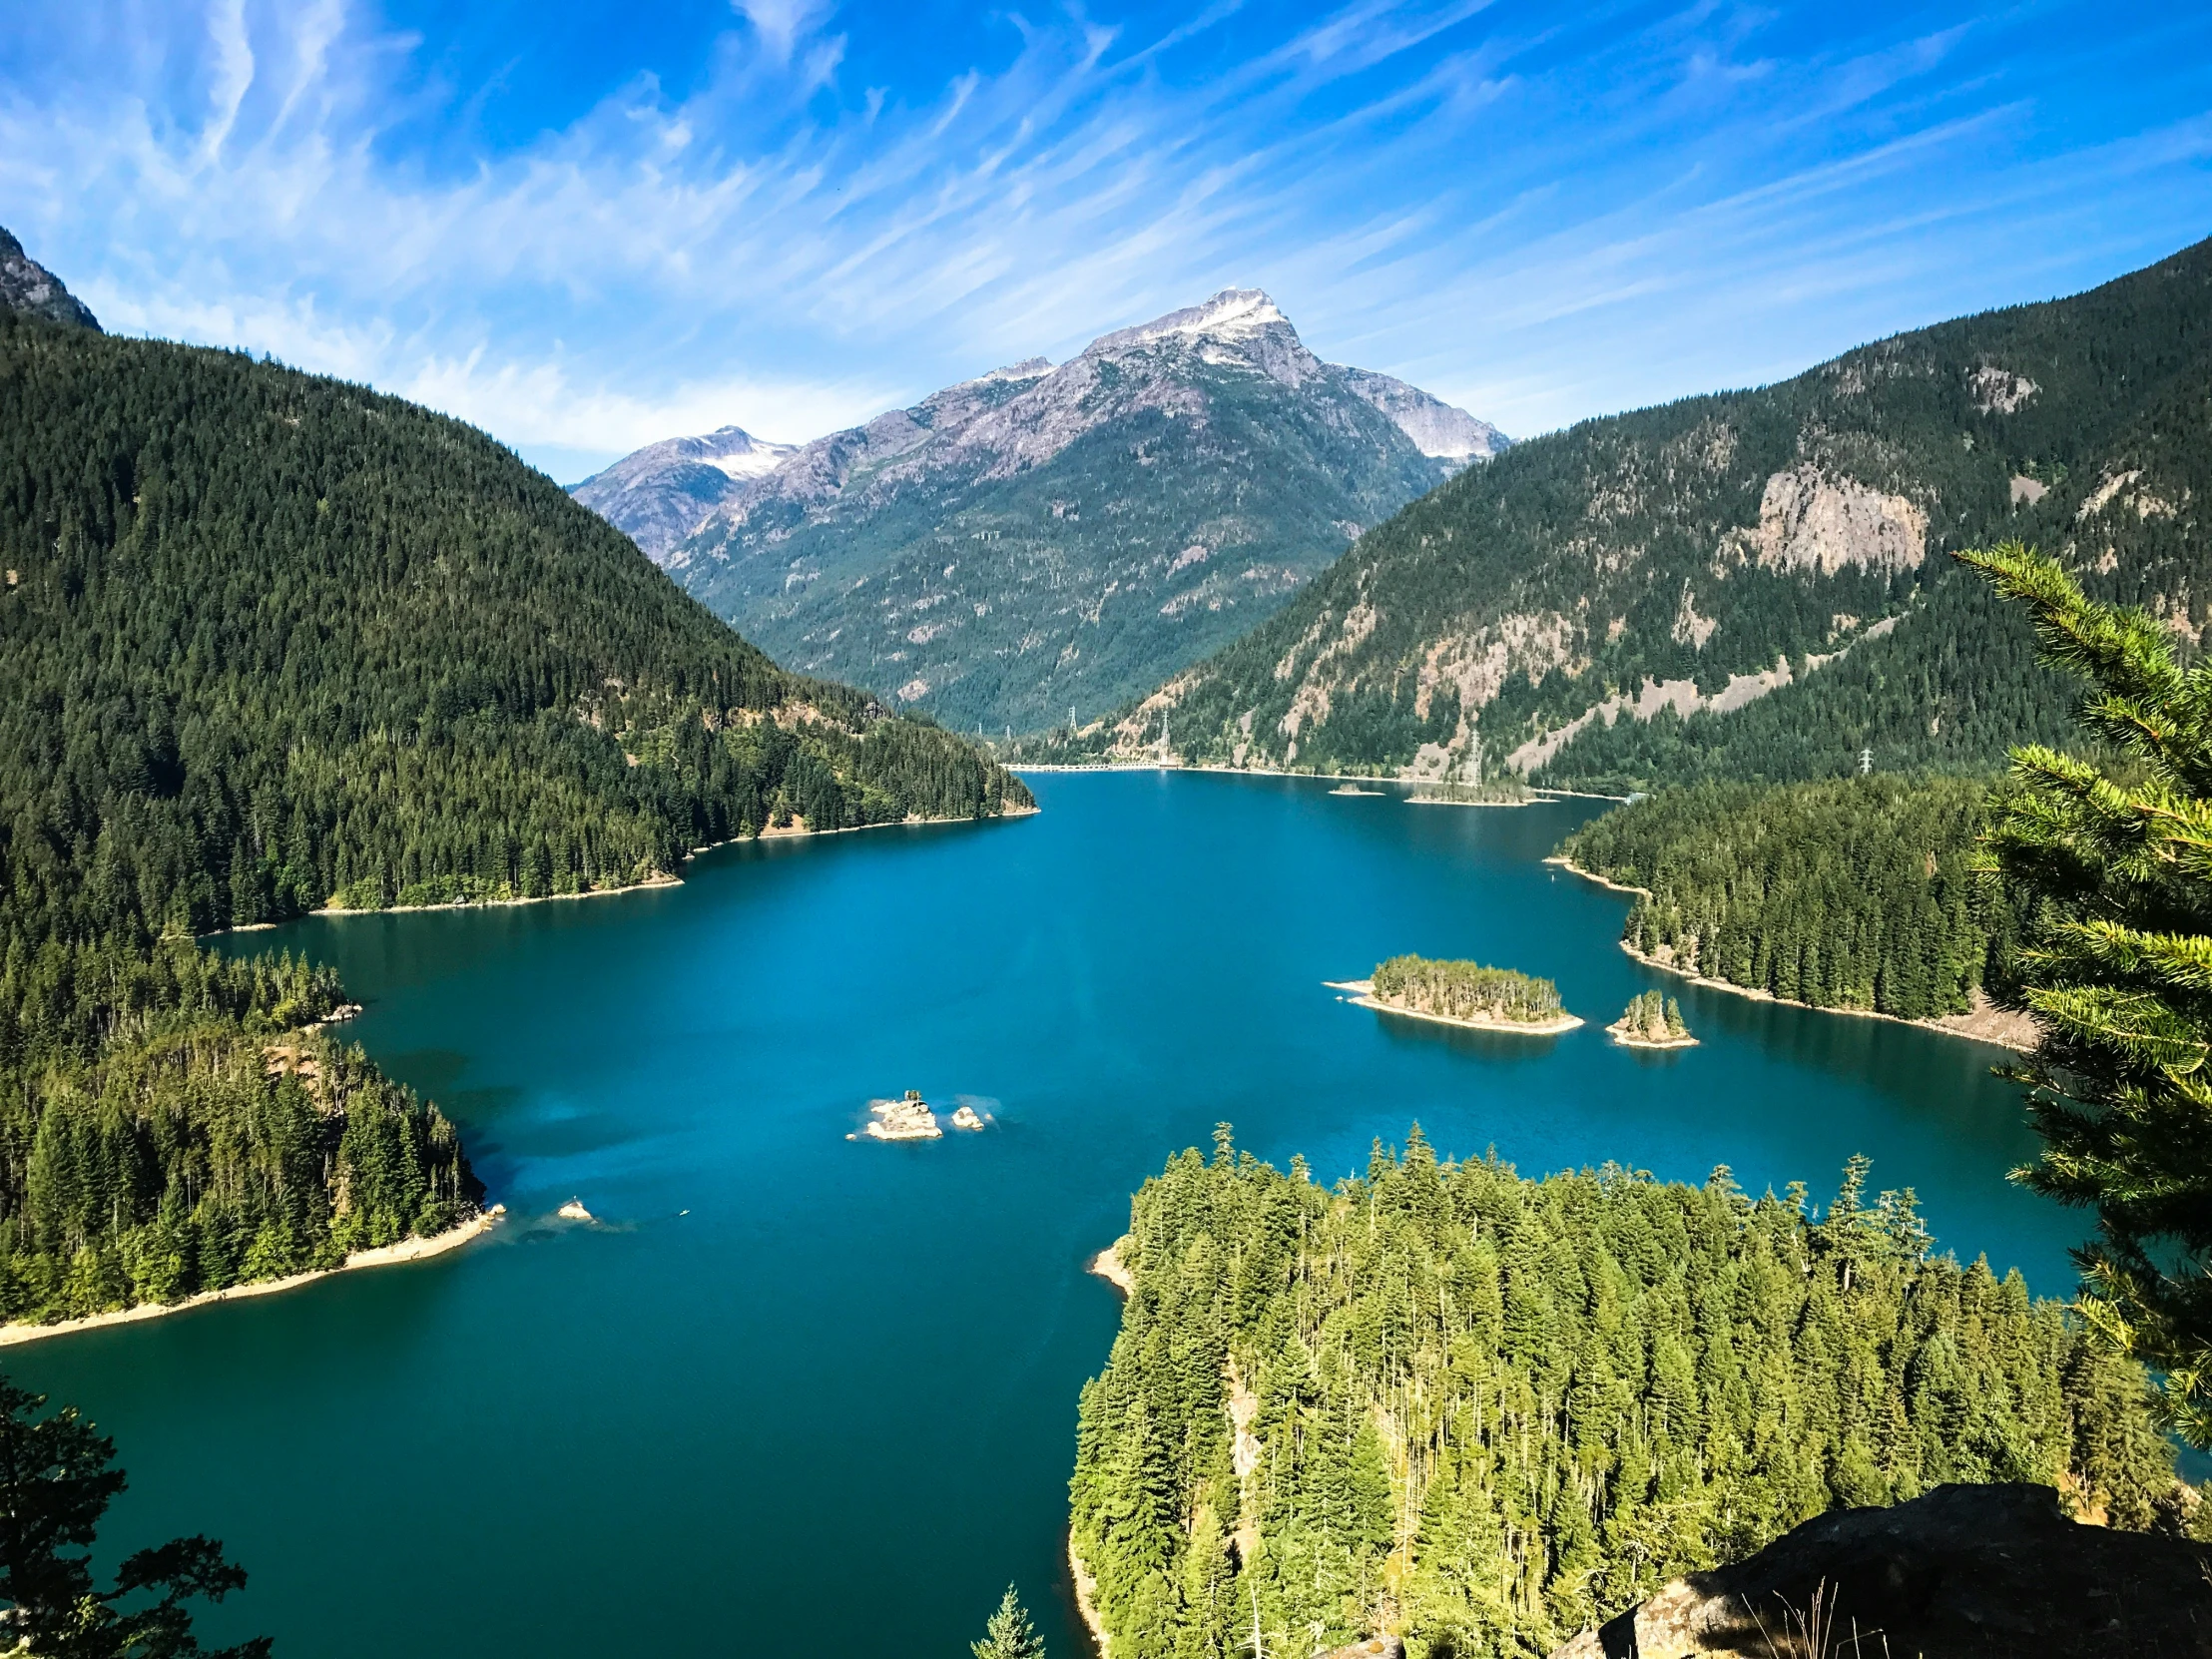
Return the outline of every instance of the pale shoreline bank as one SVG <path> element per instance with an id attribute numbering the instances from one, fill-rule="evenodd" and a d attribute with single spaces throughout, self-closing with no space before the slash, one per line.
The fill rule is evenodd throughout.
<path id="1" fill-rule="evenodd" d="M 1554 1036 L 1579 1028 L 1586 1023 L 1582 1018 L 1564 1012 L 1549 1021 L 1529 1022 L 1490 1018 L 1474 1019 L 1424 1012 L 1389 1004 L 1375 998 L 1371 980 L 1324 982 L 1327 988 L 1356 993 L 1347 999 L 1352 1005 L 1381 1012 L 1439 1023 L 1462 1029 L 1499 1032 L 1532 1036 Z"/>
<path id="2" fill-rule="evenodd" d="M 315 917 L 338 918 L 417 913 L 460 912 L 550 902 L 617 896 L 683 885 L 686 877 L 659 871 L 644 879 L 618 886 L 597 886 L 574 892 L 480 899 L 462 899 L 436 904 L 388 905 L 376 908 L 352 908 L 326 905 L 304 913 Z M 754 836 L 739 836 L 691 848 L 692 858 L 727 846 L 752 841 L 825 836 L 885 829 L 978 824 L 1036 816 L 1043 809 L 1034 806 L 1006 809 L 987 819 L 910 817 L 899 821 L 819 830 L 803 828 L 766 828 Z M 273 921 L 238 925 L 196 937 L 211 938 L 227 933 L 267 930 L 284 924 Z"/>
<path id="3" fill-rule="evenodd" d="M 217 1303 L 281 1293 L 348 1271 L 423 1260 L 455 1250 L 492 1230 L 504 1211 L 495 1207 L 435 1236 L 409 1238 L 388 1246 L 354 1252 L 337 1268 L 316 1270 L 277 1279 L 200 1293 L 176 1303 L 148 1303 L 121 1310 L 43 1325 L 22 1323 L 0 1326 L 0 1347 L 10 1347 L 91 1330 L 141 1322 Z"/>
<path id="4" fill-rule="evenodd" d="M 1017 776 L 1028 773 L 1053 773 L 1182 772 L 1223 776 L 1298 779 L 1401 785 L 1408 788 L 1435 787 L 1441 780 L 1430 778 L 1407 778 L 1393 775 L 1326 773 L 1284 769 L 1150 761 L 1119 761 L 1080 765 L 1057 763 L 1000 764 L 1008 772 Z M 1533 800 L 1517 803 L 1423 803 L 1419 804 L 1520 806 L 1535 805 L 1546 799 L 1589 799 L 1623 803 L 1628 797 L 1532 786 Z"/>
<path id="5" fill-rule="evenodd" d="M 1120 1247 L 1129 1240 L 1129 1235 L 1125 1235 L 1086 1262 L 1085 1271 L 1110 1282 L 1125 1300 L 1134 1293 L 1134 1278 L 1119 1256 Z"/>
<path id="6" fill-rule="evenodd" d="M 1078 1612 L 1092 1639 L 1095 1651 L 1103 1659 L 1108 1655 L 1109 1643 L 1096 1609 L 1096 1582 L 1077 1553 L 1072 1528 L 1067 1533 L 1066 1556 L 1072 1579 Z M 1085 1272 L 1106 1280 L 1125 1301 L 1134 1293 L 1134 1278 L 1118 1253 L 1131 1236 L 1126 1234 L 1085 1262 Z"/>
<path id="7" fill-rule="evenodd" d="M 1660 1039 L 1628 1034 L 1618 1023 L 1606 1028 L 1616 1044 L 1627 1048 L 1651 1051 L 1670 1051 L 1699 1045 L 1699 1040 L 1693 1036 L 1672 1037 Z"/>
<path id="8" fill-rule="evenodd" d="M 1869 1009 L 1817 1005 L 1780 997 L 1767 990 L 1709 977 L 1653 958 L 1622 937 L 1618 946 L 1639 963 L 1699 985 L 1751 999 L 1823 1013 L 1885 1020 L 2023 1053 L 2032 1051 L 2039 1038 L 2031 1017 L 1985 1005 L 1970 1013 L 1914 1019 Z M 1616 882 L 1579 866 L 1563 855 L 1554 854 L 1542 860 L 1610 890 L 1651 898 L 1649 889 Z"/>

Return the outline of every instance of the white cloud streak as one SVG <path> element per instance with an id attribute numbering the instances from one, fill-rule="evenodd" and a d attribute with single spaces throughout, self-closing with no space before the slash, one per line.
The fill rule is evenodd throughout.
<path id="1" fill-rule="evenodd" d="M 1636 401 L 1781 373 L 1869 333 L 2018 294 L 1998 282 L 2085 267 L 2103 275 L 2178 245 L 2211 204 L 2203 99 L 2185 77 L 2153 99 L 2110 52 L 2115 110 L 2103 125 L 2043 116 L 2051 73 L 1998 25 L 1938 17 L 1789 55 L 1765 44 L 1760 18 L 1706 6 L 1638 25 L 1599 11 L 1568 23 L 1480 0 L 1356 0 L 1273 39 L 1228 3 L 1159 29 L 1063 14 L 932 86 L 841 88 L 837 76 L 862 17 L 809 0 L 738 0 L 707 74 L 680 97 L 643 71 L 592 109 L 516 149 L 443 148 L 466 130 L 415 66 L 418 47 L 339 1 L 218 0 L 123 53 L 98 8 L 45 74 L 0 79 L 0 213 L 116 327 L 249 347 L 411 395 L 476 421 L 519 447 L 604 454 L 734 420 L 774 437 L 802 437 L 1035 350 L 1065 353 L 1093 334 L 1237 281 L 1267 284 L 1324 352 L 1404 373 L 1521 432 Z M 1963 266 L 1958 249 L 1999 229 L 2044 238 L 2002 272 Z M 2053 28 L 2051 7 L 2014 31 Z"/>

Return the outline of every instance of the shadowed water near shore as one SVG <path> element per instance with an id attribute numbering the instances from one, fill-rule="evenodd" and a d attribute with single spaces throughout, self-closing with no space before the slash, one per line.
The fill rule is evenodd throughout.
<path id="1" fill-rule="evenodd" d="M 133 1480 L 106 1533 L 118 1550 L 197 1529 L 223 1537 L 254 1582 L 205 1622 L 212 1633 L 273 1632 L 282 1653 L 361 1659 L 398 1652 L 562 1656 L 723 1651 L 736 1631 L 801 1633 L 822 1651 L 959 1655 L 1013 1576 L 1062 1659 L 1081 1653 L 1060 1552 L 1077 1388 L 1105 1360 L 1120 1304 L 1083 1264 L 1125 1228 L 1129 1190 L 1222 1118 L 1263 1158 L 1305 1153 L 1325 1180 L 1364 1167 L 1373 1137 L 1400 1139 L 1416 1117 L 1442 1153 L 1497 1152 L 1531 1172 L 1609 1160 L 1693 1180 L 1725 1160 L 1753 1191 L 1803 1177 L 1825 1201 L 1848 1154 L 1871 1153 L 1876 1187 L 1916 1185 L 1940 1244 L 2024 1268 L 2038 1292 L 2066 1293 L 2075 1220 L 2002 1180 L 2034 1146 L 1991 1049 L 1908 1027 L 1744 1000 L 1647 973 L 1614 944 L 1628 902 L 1538 861 L 1597 802 L 1493 812 L 1410 812 L 1393 798 L 1331 798 L 1326 782 L 1120 773 L 1036 778 L 1043 815 L 1013 823 L 731 847 L 699 859 L 690 882 L 598 903 L 312 920 L 229 941 L 234 950 L 301 948 L 337 964 L 368 1007 L 350 1034 L 454 1116 L 510 1225 L 452 1256 L 22 1349 L 7 1364 L 24 1383 L 79 1401 L 119 1443 Z M 1322 988 L 1401 951 L 1479 959 L 1554 979 L 1583 1029 L 1543 1040 L 1380 1019 Z M 848 1143 L 871 1098 L 909 1089 L 995 1101 L 988 1131 L 906 1146 Z M 1677 996 L 1701 1047 L 1644 1055 L 1612 1044 L 1602 1022 L 1652 983 Z M 600 1223 L 549 1219 L 574 1194 Z"/>

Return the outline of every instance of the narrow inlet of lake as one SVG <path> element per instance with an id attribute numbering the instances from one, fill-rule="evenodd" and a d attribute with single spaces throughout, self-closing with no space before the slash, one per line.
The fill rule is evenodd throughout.
<path id="1" fill-rule="evenodd" d="M 368 1006 L 349 1034 L 454 1117 L 507 1222 L 492 1238 L 434 1262 L 337 1276 L 295 1292 L 26 1347 L 6 1359 L 19 1382 L 81 1404 L 118 1443 L 132 1482 L 104 1533 L 116 1552 L 188 1531 L 219 1535 L 253 1575 L 249 1589 L 203 1621 L 210 1636 L 274 1633 L 279 1656 L 694 1654 L 776 1639 L 827 1652 L 960 1656 L 1012 1578 L 1061 1659 L 1086 1651 L 1063 1586 L 1062 1540 L 1078 1386 L 1103 1365 L 1120 1310 L 1083 1263 L 1124 1229 L 1129 1192 L 1170 1155 L 1232 1122 L 1240 1145 L 1280 1165 L 1300 1151 L 1331 1181 L 1418 1121 L 1441 1155 L 1496 1153 L 1530 1173 L 1610 1161 L 1693 1182 L 1724 1162 L 1752 1192 L 1803 1178 L 1824 1203 L 1851 1153 L 1872 1155 L 1874 1188 L 1916 1186 L 1939 1246 L 2022 1269 L 2038 1293 L 2068 1294 L 2076 1219 L 2004 1182 L 2034 1145 L 1993 1050 L 1890 1022 L 1814 1013 L 1669 983 L 1703 1045 L 1659 1056 L 1616 1048 L 1601 1029 L 1653 975 L 1616 948 L 1627 901 L 1539 861 L 1598 802 L 1499 810 L 1408 806 L 1304 781 L 1132 773 L 1037 777 L 1038 818 L 731 847 L 700 859 L 685 885 L 581 902 L 313 921 L 227 941 L 231 950 L 302 949 L 337 966 Z M 1404 950 L 1477 959 L 1553 978 L 1587 1027 L 1554 1040 L 1493 1036 L 1382 1018 L 1323 988 Z M 964 1096 L 991 1119 L 984 1132 L 901 1146 L 849 1141 L 871 1099 L 913 1088 L 945 1111 Z M 575 1196 L 598 1222 L 552 1219 Z"/>

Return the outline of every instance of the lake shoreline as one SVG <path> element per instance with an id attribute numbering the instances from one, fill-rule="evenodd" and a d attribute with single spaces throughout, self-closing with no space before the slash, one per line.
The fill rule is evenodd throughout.
<path id="1" fill-rule="evenodd" d="M 1142 772 L 1184 773 L 1239 777 L 1300 779 L 1402 785 L 1411 788 L 1432 787 L 1441 781 L 1433 778 L 1409 778 L 1396 775 L 1328 773 L 1282 769 L 1150 761 L 1146 762 L 1109 762 L 1083 765 L 1047 763 L 1004 765 L 1004 770 L 1017 776 L 1028 773 L 1077 774 L 1108 774 Z M 1546 799 L 1592 799 L 1624 804 L 1628 797 L 1532 786 L 1533 798 L 1525 803 L 1419 803 L 1451 805 L 1516 806 L 1535 805 Z"/>
<path id="2" fill-rule="evenodd" d="M 1134 1278 L 1127 1266 L 1122 1262 L 1119 1253 L 1121 1246 L 1129 1241 L 1130 1235 L 1125 1235 L 1086 1262 L 1085 1271 L 1107 1281 L 1125 1300 L 1134 1294 Z"/>
<path id="3" fill-rule="evenodd" d="M 1617 941 L 1621 950 L 1639 963 L 1698 985 L 1761 1001 L 1823 1013 L 1884 1020 L 2022 1053 L 2032 1052 L 2040 1036 L 2030 1016 L 2000 1009 L 1986 1002 L 1969 1013 L 1915 1019 L 1870 1009 L 1818 1005 L 1779 996 L 1766 990 L 1703 975 L 1648 955 L 1624 937 Z M 1542 860 L 1602 887 L 1647 898 L 1653 896 L 1647 888 L 1620 883 L 1579 866 L 1563 855 L 1555 854 Z"/>
<path id="4" fill-rule="evenodd" d="M 1077 1611 L 1091 1638 L 1095 1653 L 1104 1659 L 1108 1652 L 1109 1642 L 1096 1608 L 1096 1582 L 1077 1553 L 1071 1527 L 1066 1537 L 1066 1559 L 1071 1577 Z M 1119 1255 L 1122 1245 L 1131 1242 L 1131 1235 L 1126 1234 L 1085 1261 L 1085 1272 L 1107 1281 L 1125 1302 L 1134 1294 L 1134 1277 Z"/>
<path id="5" fill-rule="evenodd" d="M 303 914 L 321 918 L 473 911 L 540 903 L 616 896 L 683 885 L 687 877 L 658 870 L 650 876 L 624 885 L 591 887 L 579 891 L 478 899 L 461 899 L 435 904 L 386 905 L 372 909 L 325 905 Z M 803 828 L 766 828 L 753 836 L 736 836 L 692 848 L 688 856 L 693 857 L 744 842 L 826 836 L 887 829 L 988 823 L 1034 816 L 1043 811 L 1041 807 L 1009 808 L 983 819 L 910 817 L 903 820 L 820 830 Z M 247 923 L 195 936 L 200 939 L 273 929 L 298 917 L 283 920 Z"/>
<path id="6" fill-rule="evenodd" d="M 449 1230 L 427 1237 L 411 1237 L 386 1246 L 354 1252 L 340 1266 L 200 1293 L 175 1303 L 143 1303 L 125 1309 L 48 1324 L 16 1323 L 0 1326 L 0 1349 L 99 1329 L 139 1323 L 217 1303 L 282 1293 L 349 1271 L 424 1260 L 456 1250 L 489 1232 L 504 1213 L 502 1207 L 480 1212 Z"/>
<path id="7" fill-rule="evenodd" d="M 1324 981 L 1326 988 L 1356 993 L 1347 999 L 1352 1005 L 1470 1030 L 1492 1031 L 1531 1036 L 1556 1036 L 1581 1027 L 1586 1023 L 1582 1018 L 1564 1012 L 1549 1020 L 1533 1022 L 1489 1018 L 1475 1019 L 1431 1013 L 1401 1007 L 1382 1001 L 1373 994 L 1372 980 L 1339 982 Z"/>

